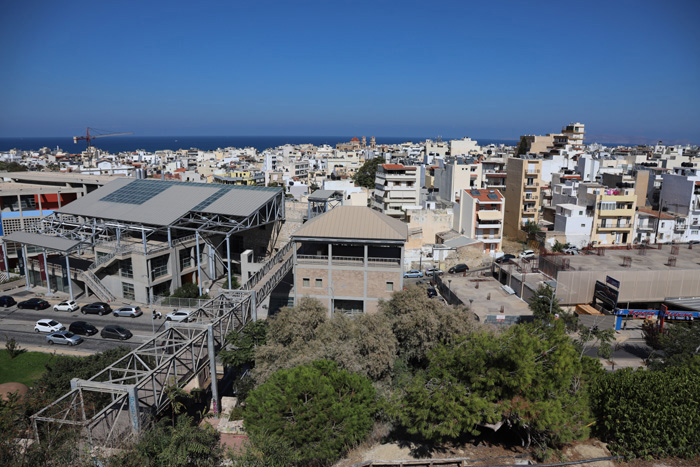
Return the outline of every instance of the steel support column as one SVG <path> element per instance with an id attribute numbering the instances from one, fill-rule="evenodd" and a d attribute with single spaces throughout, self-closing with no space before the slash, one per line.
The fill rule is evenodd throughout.
<path id="1" fill-rule="evenodd" d="M 6 272 L 8 273 L 8 280 L 9 278 L 9 264 L 6 249 L 7 251 L 7 245 L 6 243 L 2 243 L 2 247 L 4 263 L 6 268 Z"/>
<path id="2" fill-rule="evenodd" d="M 232 286 L 231 263 L 230 246 L 230 237 L 228 234 L 226 237 L 227 260 L 227 266 L 228 284 L 227 289 L 231 290 Z"/>
<path id="3" fill-rule="evenodd" d="M 169 226 L 167 229 L 168 247 L 171 248 L 172 248 L 172 242 L 171 229 Z"/>
<path id="4" fill-rule="evenodd" d="M 142 238 L 144 249 L 144 254 L 147 255 L 147 241 L 145 229 L 142 229 Z"/>
<path id="5" fill-rule="evenodd" d="M 50 288 L 49 270 L 48 268 L 46 248 L 42 249 L 43 253 L 43 257 L 44 267 L 46 279 L 47 292 L 47 296 L 51 296 L 53 295 Z"/>
<path id="6" fill-rule="evenodd" d="M 215 414 L 219 414 L 220 407 L 219 400 L 218 383 L 216 369 L 216 354 L 214 346 L 214 330 L 212 324 L 208 324 L 207 329 L 207 342 L 209 361 L 211 381 L 212 399 L 213 410 Z"/>
<path id="7" fill-rule="evenodd" d="M 69 258 L 67 254 L 65 258 L 66 259 L 66 263 L 67 273 L 68 283 L 70 298 L 72 300 L 74 299 L 72 285 Z"/>
<path id="8" fill-rule="evenodd" d="M 25 274 L 26 285 L 26 289 L 28 290 L 30 289 L 29 272 L 27 260 L 27 252 L 26 245 L 22 245 L 23 255 L 23 259 Z"/>
<path id="9" fill-rule="evenodd" d="M 202 286 L 201 269 L 200 254 L 199 235 L 198 231 L 195 232 L 196 242 L 196 255 L 197 267 L 197 271 L 198 277 L 197 275 L 199 294 L 201 297 L 202 293 Z"/>

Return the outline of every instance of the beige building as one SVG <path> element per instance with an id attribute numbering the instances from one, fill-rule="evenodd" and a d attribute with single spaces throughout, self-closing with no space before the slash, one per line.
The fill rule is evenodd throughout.
<path id="1" fill-rule="evenodd" d="M 591 241 L 595 245 L 624 245 L 633 242 L 637 198 L 634 189 L 630 188 L 624 189 L 606 189 L 595 195 L 595 205 Z"/>
<path id="2" fill-rule="evenodd" d="M 504 208 L 504 196 L 497 190 L 479 190 L 473 189 L 471 190 L 463 190 L 460 196 L 459 202 L 455 204 L 453 229 L 459 233 L 482 242 L 484 246 L 483 253 L 493 254 L 500 251 L 503 232 Z"/>
<path id="3" fill-rule="evenodd" d="M 451 163 L 445 164 L 445 168 L 440 168 L 434 169 L 433 185 L 437 190 L 439 195 L 444 201 L 453 203 L 457 201 L 458 196 L 461 191 L 465 189 L 476 189 L 481 188 L 483 167 L 477 159 L 470 158 L 466 159 L 457 159 Z"/>
<path id="4" fill-rule="evenodd" d="M 404 248 L 408 235 L 407 224 L 366 207 L 340 206 L 309 221 L 291 236 L 295 243 L 294 254 L 294 297 L 296 303 L 303 296 L 314 297 L 329 307 L 329 317 L 334 313 L 372 313 L 377 311 L 379 299 L 390 299 L 392 293 L 403 288 L 403 265 Z"/>
<path id="5" fill-rule="evenodd" d="M 393 217 L 400 218 L 405 217 L 405 207 L 420 206 L 420 193 L 419 172 L 416 167 L 409 167 L 398 164 L 384 164 L 377 167 L 375 182 L 375 190 L 372 207 L 376 210 Z"/>
<path id="6" fill-rule="evenodd" d="M 538 159 L 530 159 L 512 158 L 508 161 L 507 168 L 505 201 L 504 234 L 514 239 L 523 237 L 522 228 L 529 222 L 537 223 L 539 219 L 540 191 L 542 185 L 541 176 L 542 161 Z"/>

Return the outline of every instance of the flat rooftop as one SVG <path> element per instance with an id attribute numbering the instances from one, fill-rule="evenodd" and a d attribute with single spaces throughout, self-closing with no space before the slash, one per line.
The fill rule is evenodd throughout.
<path id="1" fill-rule="evenodd" d="M 571 270 L 587 271 L 614 270 L 628 271 L 633 270 L 646 270 L 650 271 L 661 270 L 688 269 L 700 271 L 700 244 L 691 246 L 687 244 L 678 244 L 678 255 L 672 255 L 672 245 L 662 245 L 662 249 L 647 248 L 643 255 L 639 249 L 605 249 L 604 255 L 590 254 L 569 255 L 563 256 L 570 260 Z M 629 267 L 623 266 L 623 257 L 631 257 L 631 263 Z M 676 256 L 676 266 L 669 266 L 668 261 L 671 256 Z"/>

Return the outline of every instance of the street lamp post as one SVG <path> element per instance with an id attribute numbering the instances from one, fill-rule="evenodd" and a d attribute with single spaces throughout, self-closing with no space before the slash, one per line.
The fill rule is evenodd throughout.
<path id="1" fill-rule="evenodd" d="M 552 314 L 552 312 L 553 302 L 555 298 L 553 293 L 551 297 L 548 297 L 544 295 L 539 295 L 539 298 L 544 298 L 548 299 L 550 304 L 549 311 L 550 317 Z"/>
<path id="2" fill-rule="evenodd" d="M 448 288 L 450 303 L 451 301 L 451 285 L 452 279 L 448 279 Z"/>

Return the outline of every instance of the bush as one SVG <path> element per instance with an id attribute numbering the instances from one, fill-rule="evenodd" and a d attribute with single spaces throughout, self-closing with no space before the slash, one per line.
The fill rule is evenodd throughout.
<path id="1" fill-rule="evenodd" d="M 269 440 L 275 440 L 290 449 L 300 465 L 322 466 L 334 462 L 351 446 L 363 440 L 371 430 L 376 409 L 376 392 L 367 378 L 339 369 L 335 362 L 322 360 L 314 363 L 276 372 L 248 395 L 244 412 L 245 427 L 252 437 L 264 437 Z"/>
<path id="2" fill-rule="evenodd" d="M 7 339 L 5 347 L 11 360 L 27 350 L 22 349 L 15 339 L 10 337 L 6 336 Z"/>
<path id="3" fill-rule="evenodd" d="M 592 408 L 597 420 L 595 427 L 596 434 L 608 443 L 612 452 L 629 457 L 693 457 L 700 453 L 700 370 L 687 367 L 670 367 L 659 371 L 626 369 L 602 375 L 597 381 L 592 392 Z"/>

